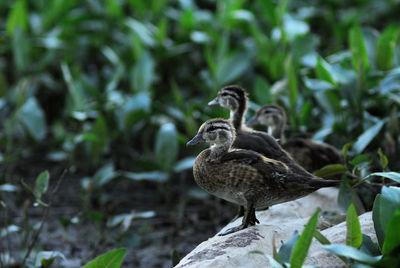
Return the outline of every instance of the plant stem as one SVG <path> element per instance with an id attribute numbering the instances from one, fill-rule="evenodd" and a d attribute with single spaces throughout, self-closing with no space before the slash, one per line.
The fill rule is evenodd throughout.
<path id="1" fill-rule="evenodd" d="M 38 229 L 34 234 L 32 239 L 28 247 L 28 249 L 26 253 L 22 262 L 22 265 L 25 265 L 26 261 L 30 254 L 33 248 L 36 243 L 43 228 L 44 224 L 47 219 L 52 203 L 54 195 L 58 191 L 59 187 L 67 172 L 66 168 L 61 175 L 55 187 L 51 193 L 49 197 L 49 199 L 48 206 L 44 208 L 44 211 L 40 225 Z"/>

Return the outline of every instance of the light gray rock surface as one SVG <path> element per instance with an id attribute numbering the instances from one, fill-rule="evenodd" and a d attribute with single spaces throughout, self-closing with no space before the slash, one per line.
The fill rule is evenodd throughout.
<path id="1" fill-rule="evenodd" d="M 281 246 L 281 242 L 287 241 L 293 234 L 295 230 L 302 231 L 304 225 L 318 208 L 322 209 L 320 215 L 326 212 L 337 214 L 341 213 L 337 205 L 337 200 L 338 190 L 335 188 L 325 188 L 303 198 L 282 204 L 276 205 L 265 211 L 258 211 L 256 214 L 260 224 L 226 236 L 218 236 L 218 234 L 199 244 L 193 251 L 183 258 L 176 267 L 188 267 L 192 268 L 215 267 L 272 267 L 269 262 L 267 255 L 272 255 L 272 241 L 274 235 L 277 249 Z M 320 248 L 319 242 L 314 239 L 306 263 L 308 265 L 314 265 L 326 267 L 339 267 L 343 265 L 340 259 Z M 319 218 L 319 229 L 325 229 L 321 232 L 333 243 L 344 243 L 346 234 L 346 226 L 345 221 L 334 226 L 329 219 Z M 376 238 L 371 217 L 371 213 L 366 213 L 358 218 L 360 218 L 363 233 L 371 236 L 372 240 L 376 242 Z M 230 223 L 221 230 L 222 231 L 241 224 L 241 217 L 234 222 Z M 344 221 L 343 215 L 339 220 Z M 255 251 L 264 253 L 263 254 L 255 253 Z"/>

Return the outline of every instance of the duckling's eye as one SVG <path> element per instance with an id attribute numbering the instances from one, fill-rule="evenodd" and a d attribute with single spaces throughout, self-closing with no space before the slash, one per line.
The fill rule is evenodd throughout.
<path id="1" fill-rule="evenodd" d="M 220 94 L 222 95 L 221 96 L 225 97 L 228 96 L 229 96 L 229 94 L 225 92 Z"/>

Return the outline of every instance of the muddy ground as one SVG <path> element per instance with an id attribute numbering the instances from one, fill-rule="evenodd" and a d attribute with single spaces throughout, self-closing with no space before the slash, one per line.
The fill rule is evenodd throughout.
<path id="1" fill-rule="evenodd" d="M 182 258 L 198 244 L 213 235 L 234 217 L 236 207 L 232 205 L 204 194 L 195 184 L 190 170 L 174 175 L 168 183 L 161 184 L 147 181 L 137 182 L 122 178 L 115 179 L 98 190 L 91 193 L 89 197 L 82 191 L 81 182 L 84 177 L 93 175 L 75 171 L 65 164 L 55 164 L 37 160 L 21 161 L 12 165 L 0 167 L 4 181 L 20 186 L 18 192 L 0 192 L 0 199 L 7 205 L 7 211 L 2 208 L 1 219 L 1 227 L 13 224 L 22 229 L 1 239 L 1 252 L 9 252 L 15 260 L 20 260 L 26 247 L 24 243 L 25 230 L 36 226 L 40 223 L 44 211 L 43 207 L 35 207 L 32 195 L 25 190 L 19 182 L 23 179 L 28 185 L 33 185 L 36 177 L 41 171 L 48 169 L 51 174 L 49 193 L 53 190 L 63 170 L 69 170 L 55 195 L 47 218 L 33 251 L 58 251 L 64 254 L 66 260 L 57 259 L 52 267 L 80 267 L 97 256 L 109 250 L 123 247 L 127 248 L 127 254 L 121 267 L 171 267 L 172 261 L 171 256 L 174 248 Z M 155 216 L 134 219 L 125 232 L 121 225 L 111 227 L 106 224 L 113 216 L 133 212 L 153 211 Z M 50 193 L 42 197 L 44 201 L 49 201 Z M 72 219 L 79 221 L 67 224 Z M 23 213 L 26 206 L 27 218 Z M 30 232 L 29 241 L 34 233 Z M 9 267 L 3 262 L 4 267 Z M 21 267 L 16 265 L 11 267 Z"/>

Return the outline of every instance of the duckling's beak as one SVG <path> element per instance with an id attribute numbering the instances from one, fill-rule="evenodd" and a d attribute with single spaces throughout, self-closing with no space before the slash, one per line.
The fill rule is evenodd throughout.
<path id="1" fill-rule="evenodd" d="M 216 98 L 214 99 L 208 103 L 208 106 L 214 106 L 219 105 L 218 99 Z"/>
<path id="2" fill-rule="evenodd" d="M 257 124 L 257 118 L 258 117 L 254 116 L 253 117 L 249 119 L 246 123 L 246 125 L 250 125 L 249 126 Z"/>
<path id="3" fill-rule="evenodd" d="M 189 142 L 187 142 L 186 146 L 194 145 L 204 142 L 204 139 L 203 139 L 201 134 L 198 133 L 197 135 L 192 138 Z"/>

